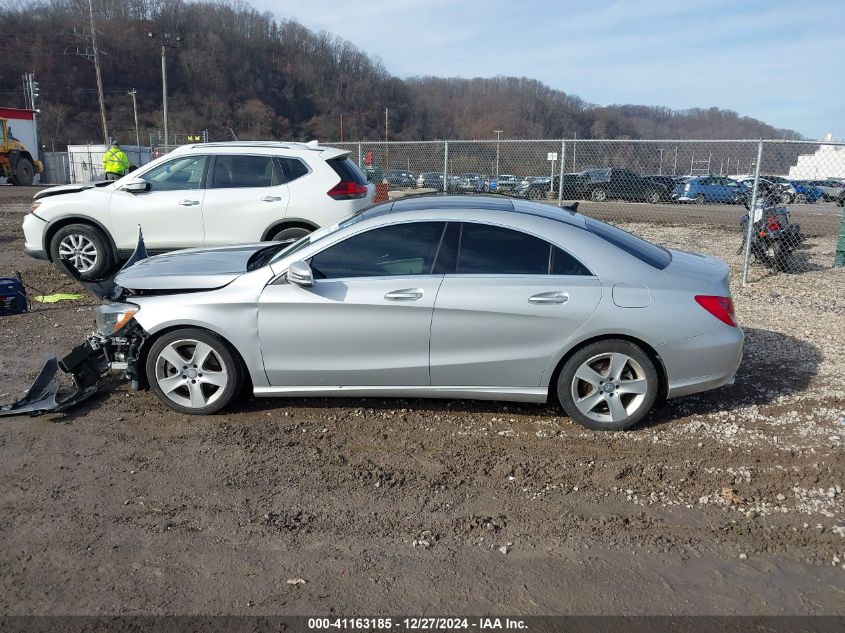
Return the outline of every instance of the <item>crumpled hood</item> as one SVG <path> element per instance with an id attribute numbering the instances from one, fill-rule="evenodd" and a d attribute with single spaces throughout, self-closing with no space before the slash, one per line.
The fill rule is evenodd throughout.
<path id="1" fill-rule="evenodd" d="M 69 184 L 52 187 L 39 191 L 33 196 L 33 200 L 37 200 L 53 196 L 71 193 L 76 193 L 97 187 L 103 187 L 111 184 L 115 181 L 93 181 L 89 182 Z"/>
<path id="2" fill-rule="evenodd" d="M 219 288 L 226 285 L 247 271 L 247 264 L 253 253 L 272 245 L 265 242 L 260 243 L 213 248 L 205 248 L 181 250 L 144 259 L 119 272 L 115 279 L 117 285 L 132 290 L 162 290 L 173 289 L 196 290 Z"/>

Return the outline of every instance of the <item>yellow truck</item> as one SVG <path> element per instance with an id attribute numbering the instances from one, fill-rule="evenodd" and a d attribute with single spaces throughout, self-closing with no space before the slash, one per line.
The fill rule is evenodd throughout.
<path id="1" fill-rule="evenodd" d="M 8 183 L 20 185 L 31 185 L 36 174 L 43 173 L 43 164 L 33 156 L 32 151 L 37 151 L 34 114 L 28 110 L 20 110 L 8 108 L 0 108 L 0 176 L 5 176 Z M 21 139 L 30 141 L 30 149 Z M 15 126 L 14 133 L 11 126 Z"/>

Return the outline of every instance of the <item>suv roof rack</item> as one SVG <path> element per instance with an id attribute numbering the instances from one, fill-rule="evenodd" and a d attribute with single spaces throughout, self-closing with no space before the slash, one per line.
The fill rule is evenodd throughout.
<path id="1" fill-rule="evenodd" d="M 192 148 L 217 147 L 265 147 L 283 149 L 294 149 L 318 151 L 322 151 L 329 148 L 319 145 L 315 140 L 308 143 L 272 141 L 225 141 L 221 142 L 197 143 L 191 145 Z"/>

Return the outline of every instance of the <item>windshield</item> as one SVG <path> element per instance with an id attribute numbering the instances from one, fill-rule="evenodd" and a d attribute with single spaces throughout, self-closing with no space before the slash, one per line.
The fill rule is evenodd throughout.
<path id="1" fill-rule="evenodd" d="M 289 245 L 281 244 L 277 246 L 279 250 L 269 259 L 265 263 L 272 264 L 301 250 L 326 236 L 360 221 L 363 219 L 363 211 L 359 211 L 341 220 L 336 224 L 321 228 L 303 237 L 299 240 Z"/>

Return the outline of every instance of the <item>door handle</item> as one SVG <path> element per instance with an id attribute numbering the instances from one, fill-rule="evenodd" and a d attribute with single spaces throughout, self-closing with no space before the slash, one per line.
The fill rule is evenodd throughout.
<path id="1" fill-rule="evenodd" d="M 182 206 L 195 206 L 200 204 L 199 200 L 183 199 L 185 200 L 181 200 L 178 204 Z"/>
<path id="2" fill-rule="evenodd" d="M 384 297 L 386 300 L 397 301 L 415 301 L 421 299 L 424 295 L 424 291 L 420 288 L 411 288 L 407 289 L 404 289 L 392 291 L 385 294 Z"/>
<path id="3" fill-rule="evenodd" d="M 261 197 L 261 201 L 268 202 L 277 202 L 281 201 L 281 197 L 277 196 L 266 196 L 262 198 Z"/>
<path id="4" fill-rule="evenodd" d="M 529 297 L 528 302 L 532 304 L 565 304 L 569 299 L 569 294 L 565 292 L 556 291 L 552 292 L 549 292 L 537 294 Z"/>

